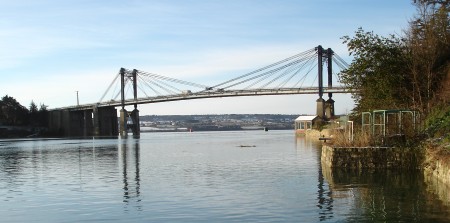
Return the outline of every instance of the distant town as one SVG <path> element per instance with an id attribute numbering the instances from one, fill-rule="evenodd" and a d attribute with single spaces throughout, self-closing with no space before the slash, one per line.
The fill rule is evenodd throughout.
<path id="1" fill-rule="evenodd" d="M 294 121 L 299 115 L 266 114 L 224 114 L 222 115 L 164 115 L 140 116 L 140 124 L 142 132 L 185 131 L 224 131 L 247 130 L 261 130 L 265 128 L 273 130 L 294 129 Z"/>

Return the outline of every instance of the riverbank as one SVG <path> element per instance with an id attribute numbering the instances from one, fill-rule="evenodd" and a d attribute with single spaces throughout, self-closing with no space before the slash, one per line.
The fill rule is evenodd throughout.
<path id="1" fill-rule="evenodd" d="M 1 125 L 0 128 L 0 139 L 6 139 L 23 138 L 40 136 L 43 134 L 39 134 L 46 131 L 46 128 L 41 127 L 25 126 L 7 126 Z"/>
<path id="2" fill-rule="evenodd" d="M 322 148 L 321 160 L 322 164 L 328 167 L 333 168 L 360 169 L 419 169 L 423 159 L 423 155 L 415 149 L 392 147 L 338 147 L 323 145 Z"/>
<path id="3" fill-rule="evenodd" d="M 434 190 L 441 200 L 446 201 L 447 205 L 450 205 L 450 151 L 443 146 L 435 145 L 428 143 L 422 147 L 424 147 L 425 158 L 422 167 L 425 178 L 425 180 L 431 187 L 436 188 Z"/>
<path id="4" fill-rule="evenodd" d="M 341 170 L 367 171 L 368 170 L 377 171 L 394 170 L 421 171 L 424 177 L 423 179 L 428 186 L 430 190 L 434 192 L 446 205 L 450 206 L 450 151 L 442 146 L 426 143 L 417 149 L 392 147 L 336 147 L 324 144 L 322 147 L 321 160 L 324 169 L 336 171 Z"/>

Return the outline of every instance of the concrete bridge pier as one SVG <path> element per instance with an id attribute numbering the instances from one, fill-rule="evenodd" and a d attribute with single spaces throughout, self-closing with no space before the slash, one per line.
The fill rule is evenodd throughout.
<path id="1" fill-rule="evenodd" d="M 113 107 L 105 107 L 97 108 L 99 107 L 94 107 L 93 111 L 93 117 L 94 115 L 93 122 L 94 136 L 117 136 L 118 134 L 117 121 L 117 110 Z"/>
<path id="2" fill-rule="evenodd" d="M 133 111 L 131 113 L 131 118 L 133 123 L 132 127 L 132 131 L 134 136 L 138 136 L 140 135 L 140 131 L 139 114 L 139 110 L 135 107 Z"/>
<path id="3" fill-rule="evenodd" d="M 316 114 L 320 119 L 324 120 L 326 118 L 325 115 L 325 101 L 321 96 L 320 98 L 316 100 L 317 107 L 316 108 Z"/>
<path id="4" fill-rule="evenodd" d="M 68 136 L 73 137 L 79 136 L 83 136 L 84 130 L 83 132 L 84 127 L 83 125 L 84 123 L 83 118 L 84 120 L 83 113 L 84 115 L 83 111 L 69 111 L 69 124 L 70 128 L 68 130 Z"/>
<path id="5" fill-rule="evenodd" d="M 93 135 L 93 120 L 92 110 L 84 110 L 83 113 L 83 137 L 87 137 Z"/>
<path id="6" fill-rule="evenodd" d="M 99 114 L 99 110 L 97 106 L 96 105 L 93 109 L 93 135 L 96 136 L 100 136 L 100 123 Z"/>
<path id="7" fill-rule="evenodd" d="M 128 113 L 126 109 L 122 108 L 120 111 L 119 120 L 119 132 L 121 137 L 123 137 L 127 135 L 128 131 L 127 125 Z"/>
<path id="8" fill-rule="evenodd" d="M 322 97 L 316 100 L 317 105 L 316 110 L 316 115 L 320 117 L 323 120 L 328 120 L 332 119 L 335 115 L 334 106 L 335 101 L 330 97 L 326 102 Z"/>
<path id="9" fill-rule="evenodd" d="M 103 107 L 99 109 L 100 130 L 100 136 L 117 136 L 118 134 L 118 129 L 117 122 L 118 124 L 117 115 L 117 111 L 118 110 L 113 107 Z"/>
<path id="10" fill-rule="evenodd" d="M 51 111 L 48 113 L 49 129 L 49 130 L 52 134 L 57 135 L 65 136 L 69 134 L 68 131 L 69 128 L 67 127 L 69 124 L 69 111 L 67 110 L 54 110 L 56 111 Z"/>
<path id="11" fill-rule="evenodd" d="M 332 119 L 335 115 L 334 106 L 334 102 L 335 102 L 331 97 L 331 95 L 328 100 L 325 103 L 325 117 L 328 119 Z"/>
<path id="12" fill-rule="evenodd" d="M 92 110 L 77 110 L 73 111 L 65 110 L 57 110 L 49 112 L 49 130 L 52 134 L 60 136 L 69 137 L 82 137 L 91 136 L 93 133 Z"/>
<path id="13" fill-rule="evenodd" d="M 117 110 L 113 107 L 100 107 L 95 106 L 91 108 L 76 110 L 69 110 L 69 109 L 49 111 L 48 118 L 49 120 L 48 125 L 50 133 L 56 136 L 69 137 L 78 137 L 101 136 L 118 136 L 117 115 Z"/>
<path id="14" fill-rule="evenodd" d="M 120 111 L 119 126 L 119 130 L 120 136 L 124 137 L 128 135 L 128 129 L 131 129 L 133 136 L 139 136 L 140 134 L 139 115 L 139 111 L 136 107 L 132 112 L 129 112 L 125 109 L 121 109 Z M 133 123 L 128 123 L 128 117 L 130 117 L 132 122 Z"/>

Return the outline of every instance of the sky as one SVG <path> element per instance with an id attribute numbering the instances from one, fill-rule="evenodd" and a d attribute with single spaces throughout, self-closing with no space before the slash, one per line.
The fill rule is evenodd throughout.
<path id="1" fill-rule="evenodd" d="M 18 1 L 0 0 L 0 96 L 8 95 L 17 99 L 22 105 L 29 107 L 31 101 L 54 108 L 77 105 L 77 91 L 80 104 L 98 102 L 121 67 L 145 71 L 209 86 L 235 77 L 321 45 L 331 49 L 350 64 L 352 60 L 341 37 L 352 36 L 359 27 L 383 36 L 390 34 L 401 34 L 408 26 L 408 21 L 416 12 L 410 0 L 282 0 L 165 0 L 106 0 L 28 0 Z M 317 95 L 238 97 L 206 99 L 139 105 L 140 115 L 232 114 L 268 114 L 315 114 Z M 334 94 L 336 114 L 342 114 L 350 111 L 354 105 L 350 94 Z"/>

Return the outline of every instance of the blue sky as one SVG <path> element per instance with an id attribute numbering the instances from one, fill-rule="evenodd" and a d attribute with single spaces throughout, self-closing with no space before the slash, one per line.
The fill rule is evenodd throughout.
<path id="1" fill-rule="evenodd" d="M 52 108 L 76 104 L 76 91 L 79 91 L 79 103 L 93 103 L 98 101 L 120 68 L 137 69 L 175 78 L 208 85 L 226 80 L 320 45 L 331 48 L 350 63 L 351 59 L 340 38 L 345 35 L 352 35 L 359 27 L 382 35 L 402 33 L 415 11 L 410 0 L 323 0 L 319 1 L 305 0 L 230 0 L 224 1 L 212 0 L 122 1 L 84 0 L 73 1 L 39 0 L 9 1 L 0 0 L 0 96 L 9 95 L 15 97 L 21 104 L 28 106 L 33 99 L 37 104 L 44 103 Z M 275 96 L 208 99 L 145 105 L 138 107 L 142 114 L 199 114 L 252 113 L 310 114 L 315 112 L 315 95 L 295 95 L 291 96 Z M 354 107 L 350 95 L 335 95 L 337 113 L 344 113 Z"/>

